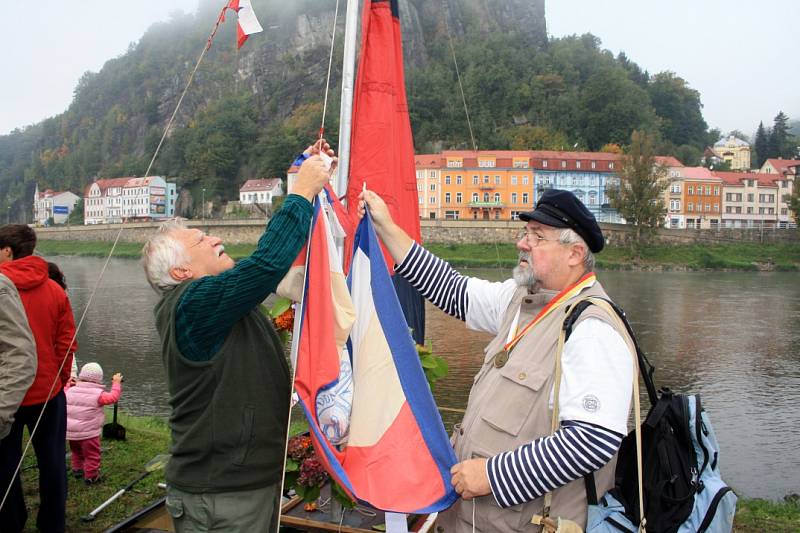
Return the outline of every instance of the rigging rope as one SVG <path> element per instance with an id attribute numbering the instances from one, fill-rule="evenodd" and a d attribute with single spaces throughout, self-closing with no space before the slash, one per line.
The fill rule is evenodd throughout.
<path id="1" fill-rule="evenodd" d="M 332 32 L 328 66 L 324 96 L 321 124 L 319 131 L 319 139 L 322 139 L 324 135 L 324 130 L 329 91 L 329 88 L 331 76 L 336 31 L 336 27 L 339 9 L 339 0 L 336 0 Z"/>
<path id="2" fill-rule="evenodd" d="M 447 32 L 449 45 L 454 63 L 463 104 L 471 140 L 474 152 L 477 152 L 477 146 L 473 132 L 462 82 L 456 56 L 454 49 L 452 35 L 449 27 L 447 13 L 449 12 L 447 2 L 447 0 L 442 0 L 445 27 Z"/>
<path id="3" fill-rule="evenodd" d="M 125 225 L 123 221 L 118 232 L 87 303 L 70 342 L 68 350 L 61 362 L 59 369 L 48 393 L 48 399 L 42 404 L 42 408 L 34 426 L 30 433 L 29 438 L 23 450 L 19 461 L 0 502 L 0 510 L 2 510 L 5 504 L 15 480 L 20 471 L 26 455 L 30 447 L 44 413 L 51 398 L 50 397 L 59 379 L 70 350 L 73 346 L 109 263 L 116 248 Z M 182 102 L 206 52 L 210 49 L 214 38 L 221 24 L 225 19 L 227 4 L 223 8 L 201 53 L 196 64 L 189 77 L 186 85 L 167 124 L 148 166 L 144 176 L 148 176 L 161 147 L 167 135 Z"/>

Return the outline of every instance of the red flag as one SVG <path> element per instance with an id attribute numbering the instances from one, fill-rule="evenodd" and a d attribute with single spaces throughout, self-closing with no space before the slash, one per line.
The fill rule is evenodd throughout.
<path id="1" fill-rule="evenodd" d="M 241 48 L 244 43 L 247 39 L 249 35 L 263 31 L 263 29 L 257 19 L 252 7 L 250 0 L 230 0 L 226 8 L 223 8 L 223 14 L 221 17 L 224 21 L 224 9 L 230 9 L 236 12 L 238 16 L 237 31 L 237 48 Z"/>
<path id="2" fill-rule="evenodd" d="M 417 242 L 421 242 L 413 142 L 405 89 L 401 33 L 397 0 L 365 0 L 362 16 L 362 42 L 354 97 L 349 181 L 346 195 L 348 206 L 356 206 L 363 182 L 385 200 L 395 221 Z M 387 265 L 393 265 L 393 261 L 384 248 Z M 351 240 L 348 249 L 353 249 Z"/>

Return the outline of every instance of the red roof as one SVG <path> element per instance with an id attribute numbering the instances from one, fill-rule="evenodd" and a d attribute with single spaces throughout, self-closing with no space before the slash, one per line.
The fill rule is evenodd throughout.
<path id="1" fill-rule="evenodd" d="M 281 180 L 278 178 L 268 178 L 266 179 L 255 179 L 247 180 L 239 190 L 241 192 L 264 191 L 271 191 L 277 186 L 279 186 Z"/>
<path id="2" fill-rule="evenodd" d="M 440 154 L 419 154 L 415 156 L 415 168 L 440 168 L 445 166 L 445 161 L 444 157 Z"/>
<path id="3" fill-rule="evenodd" d="M 88 196 L 89 190 L 93 184 L 97 184 L 100 189 L 102 194 L 105 194 L 105 192 L 108 188 L 117 187 L 123 187 L 134 177 L 121 177 L 123 178 L 101 179 L 97 180 L 85 188 L 85 196 Z"/>
<path id="4" fill-rule="evenodd" d="M 672 156 L 656 156 L 656 161 L 660 164 L 664 166 L 671 167 L 684 167 L 684 165 L 676 158 Z"/>
<path id="5" fill-rule="evenodd" d="M 714 171 L 713 175 L 722 179 L 724 183 L 731 185 L 742 186 L 742 180 L 758 180 L 758 187 L 763 187 L 778 188 L 774 180 L 779 179 L 783 177 L 776 175 L 763 173 L 749 172 L 724 172 Z"/>
<path id="6" fill-rule="evenodd" d="M 800 164 L 800 160 L 795 160 L 779 159 L 775 159 L 767 159 L 766 163 L 767 162 L 771 164 L 771 166 L 775 168 L 778 173 L 783 174 L 797 174 L 797 170 L 795 167 Z"/>

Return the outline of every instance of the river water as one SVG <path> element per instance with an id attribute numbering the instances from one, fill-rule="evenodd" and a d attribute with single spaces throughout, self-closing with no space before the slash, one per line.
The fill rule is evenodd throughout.
<path id="1" fill-rule="evenodd" d="M 769 273 L 599 272 L 599 277 L 609 294 L 626 310 L 645 352 L 656 367 L 656 385 L 700 394 L 716 431 L 722 450 L 720 459 L 723 476 L 742 496 L 778 499 L 789 493 L 800 493 L 800 416 L 796 413 L 800 398 L 800 284 L 796 273 Z M 169 410 L 152 310 L 157 298 L 146 282 L 137 261 L 117 258 L 110 263 L 79 332 L 79 362 L 97 361 L 103 366 L 107 379 L 118 370 L 126 377 L 120 408 L 134 414 L 167 415 Z M 436 400 L 440 407 L 464 408 L 472 379 L 480 365 L 487 335 L 466 331 L 461 323 L 429 306 L 426 332 L 435 353 L 447 358 L 450 374 L 436 385 Z M 81 318 L 104 262 L 99 258 L 52 257 L 65 271 L 76 320 Z M 502 279 L 507 273 L 494 270 L 475 270 L 468 273 L 488 279 Z M 447 410 L 443 416 L 448 428 L 460 415 Z"/>

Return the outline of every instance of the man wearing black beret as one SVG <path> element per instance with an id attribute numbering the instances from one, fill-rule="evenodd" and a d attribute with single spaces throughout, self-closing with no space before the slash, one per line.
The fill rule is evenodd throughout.
<path id="1" fill-rule="evenodd" d="M 486 346 L 484 364 L 475 379 L 463 420 L 454 429 L 452 440 L 459 462 L 451 470 L 453 486 L 463 498 L 438 518 L 436 531 L 541 531 L 531 520 L 544 514 L 573 521 L 585 530 L 587 519 L 587 474 L 593 473 L 596 493 L 601 495 L 613 486 L 617 450 L 627 429 L 634 371 L 632 342 L 624 329 L 598 306 L 589 306 L 580 316 L 561 352 L 558 347 L 562 323 L 569 306 L 587 297 L 608 298 L 594 273 L 594 254 L 602 250 L 605 239 L 592 213 L 569 191 L 549 189 L 543 195 L 533 210 L 519 216 L 525 224 L 517 238 L 519 261 L 511 279 L 501 283 L 463 276 L 410 238 L 393 221 L 383 201 L 371 191 L 362 192 L 361 214 L 368 205 L 378 233 L 397 263 L 395 270 L 442 310 L 464 321 L 469 329 L 491 333 L 495 338 Z M 544 511 L 547 492 L 550 500 L 549 513 Z M 556 371 L 556 357 L 560 360 L 560 373 Z M 554 406 L 557 420 L 553 431 Z"/>

